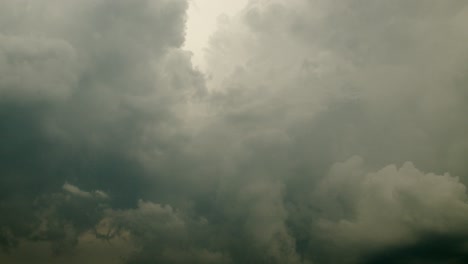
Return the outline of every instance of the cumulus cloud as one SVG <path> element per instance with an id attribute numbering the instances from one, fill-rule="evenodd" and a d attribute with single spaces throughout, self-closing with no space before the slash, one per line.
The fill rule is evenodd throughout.
<path id="1" fill-rule="evenodd" d="M 461 17 L 467 6 L 460 1 L 438 2 L 421 2 L 349 1 L 345 3 L 325 1 L 279 1 L 251 1 L 239 15 L 221 22 L 217 33 L 213 35 L 207 58 L 211 103 L 217 111 L 206 130 L 208 146 L 217 140 L 228 146 L 220 159 L 217 148 L 205 148 L 205 155 L 212 155 L 219 160 L 226 172 L 227 192 L 237 189 L 232 196 L 240 196 L 258 179 L 266 179 L 268 185 L 273 186 L 278 181 L 285 186 L 280 199 L 287 211 L 284 222 L 291 237 L 295 238 L 295 248 L 302 257 L 326 263 L 334 263 L 331 256 L 337 253 L 343 254 L 348 250 L 343 245 L 331 243 L 322 244 L 319 238 L 328 231 L 318 229 L 304 236 L 304 231 L 320 219 L 325 212 L 330 219 L 347 219 L 357 213 L 355 196 L 359 194 L 360 184 L 345 184 L 360 181 L 361 173 L 349 167 L 339 187 L 323 191 L 323 197 L 338 196 L 343 206 L 327 202 L 326 198 L 309 197 L 310 189 L 316 186 L 335 162 L 357 154 L 365 158 L 369 167 L 377 169 L 392 164 L 402 164 L 409 160 L 418 168 L 442 174 L 447 170 L 461 177 L 460 184 L 466 183 L 466 168 L 460 160 L 467 130 L 462 112 L 466 112 L 466 78 L 459 74 L 466 69 L 467 49 L 459 44 L 467 40 Z M 452 208 L 450 213 L 422 204 L 414 205 L 436 218 L 438 214 L 455 221 L 466 218 L 460 211 L 464 205 L 459 197 L 460 208 Z M 396 236 L 406 228 L 416 241 L 422 232 L 439 232 L 440 224 L 429 227 L 417 220 L 413 226 L 386 231 Z M 371 222 L 362 223 L 362 229 L 370 229 L 375 219 L 375 229 L 380 229 L 380 214 L 368 216 Z M 362 247 L 358 250 L 350 250 L 350 262 L 357 261 L 356 256 L 375 249 Z M 280 220 L 283 207 L 279 206 L 272 219 Z M 435 178 L 427 175 L 420 178 L 429 185 Z M 400 216 L 398 211 L 388 211 L 389 215 Z M 393 182 L 386 182 L 381 185 L 391 188 Z M 361 238 L 357 232 L 349 237 Z M 442 191 L 434 189 L 428 195 Z M 405 165 L 402 171 L 412 166 Z M 366 197 L 370 201 L 377 197 Z"/>
<path id="2" fill-rule="evenodd" d="M 128 263 L 150 263 L 156 260 L 165 263 L 230 263 L 230 258 L 221 252 L 214 251 L 207 247 L 206 243 L 203 238 L 198 237 L 194 230 L 201 229 L 207 224 L 206 220 L 195 221 L 178 212 L 168 205 L 162 205 L 149 202 L 145 202 L 140 200 L 136 209 L 109 212 L 109 216 L 112 220 L 115 227 L 129 232 L 130 238 L 138 249 L 128 259 Z"/>
<path id="3" fill-rule="evenodd" d="M 206 73 L 192 68 L 190 52 L 182 50 L 187 4 L 186 0 L 66 0 L 5 0 L 0 3 L 0 216 L 0 262 L 29 263 L 32 258 L 39 263 L 239 263 L 428 263 L 466 263 L 467 179 L 468 127 L 466 123 L 467 103 L 467 4 L 463 1 L 350 0 L 345 2 L 318 0 L 251 0 L 238 14 L 221 19 L 206 51 Z"/>
<path id="4" fill-rule="evenodd" d="M 136 206 L 137 200 L 146 196 L 141 193 L 149 178 L 142 160 L 147 156 L 164 159 L 152 153 L 177 152 L 177 144 L 183 133 L 176 130 L 184 122 L 182 117 L 186 100 L 201 91 L 201 75 L 192 70 L 188 54 L 178 48 L 183 42 L 186 1 L 81 1 L 45 1 L 5 1 L 1 2 L 0 69 L 4 78 L 0 81 L 1 151 L 1 211 L 12 216 L 1 219 L 1 245 L 8 249 L 25 239 L 58 241 L 75 245 L 82 233 L 93 228 L 98 223 L 108 201 L 114 209 Z M 40 236 L 34 234 L 46 217 L 50 219 Z M 56 194 L 61 188 L 72 197 Z M 52 204 L 48 210 L 42 201 L 55 200 L 44 203 Z"/>
<path id="5" fill-rule="evenodd" d="M 329 173 L 317 187 L 317 197 L 323 198 L 321 206 L 322 212 L 314 227 L 322 234 L 327 234 L 325 239 L 342 248 L 344 252 L 357 251 L 370 248 L 380 248 L 416 243 L 427 234 L 432 234 L 454 236 L 466 236 L 467 232 L 465 222 L 468 217 L 468 208 L 466 188 L 458 179 L 448 174 L 440 175 L 422 172 L 409 162 L 404 163 L 400 168 L 394 165 L 389 165 L 375 172 L 368 172 L 361 157 L 353 157 L 347 161 L 333 165 Z"/>

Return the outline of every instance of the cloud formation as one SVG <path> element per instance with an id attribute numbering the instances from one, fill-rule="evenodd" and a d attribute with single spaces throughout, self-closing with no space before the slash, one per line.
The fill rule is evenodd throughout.
<path id="1" fill-rule="evenodd" d="M 367 172 L 361 157 L 353 157 L 347 161 L 333 165 L 329 173 L 318 186 L 317 199 L 323 199 L 320 208 L 322 212 L 314 228 L 318 229 L 318 233 L 326 235 L 325 239 L 342 248 L 344 252 L 349 251 L 361 251 L 374 248 L 379 249 L 387 247 L 406 245 L 417 242 L 428 234 L 448 234 L 460 236 L 466 236 L 467 230 L 464 224 L 468 216 L 468 209 L 466 188 L 457 177 L 453 177 L 448 174 L 438 175 L 431 173 L 423 173 L 408 162 L 404 164 L 399 168 L 394 165 L 389 165 L 375 172 Z M 443 236 L 438 239 L 443 240 Z M 334 260 L 340 262 L 344 260 Z"/>
<path id="2" fill-rule="evenodd" d="M 468 42 L 468 5 L 463 1 L 368 1 L 251 0 L 236 16 L 221 18 L 207 50 L 205 74 L 192 68 L 190 53 L 183 50 L 187 0 L 75 0 L 5 0 L 0 3 L 0 216 L 0 263 L 79 263 L 417 263 L 466 263 L 468 238 L 467 167 L 465 158 L 468 153 L 467 96 Z"/>

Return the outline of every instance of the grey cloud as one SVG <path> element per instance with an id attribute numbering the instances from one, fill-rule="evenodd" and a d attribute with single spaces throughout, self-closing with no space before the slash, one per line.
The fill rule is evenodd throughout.
<path id="1" fill-rule="evenodd" d="M 313 228 L 319 234 L 326 234 L 324 239 L 352 255 L 364 249 L 380 249 L 388 247 L 398 247 L 402 245 L 410 245 L 424 239 L 423 234 L 437 233 L 442 239 L 444 234 L 448 238 L 453 236 L 460 237 L 466 236 L 467 230 L 464 223 L 468 216 L 468 208 L 466 188 L 457 177 L 453 177 L 448 174 L 440 175 L 421 172 L 411 163 L 405 163 L 399 168 L 394 165 L 389 165 L 375 172 L 368 172 L 361 157 L 354 157 L 345 162 L 333 165 L 329 173 L 317 187 L 317 192 L 312 196 L 321 201 L 320 206 L 321 213 Z M 341 262 L 345 260 L 334 260 Z"/>
<path id="2" fill-rule="evenodd" d="M 194 230 L 201 229 L 208 224 L 205 220 L 201 219 L 197 221 L 193 219 L 188 218 L 182 213 L 175 210 L 169 205 L 165 206 L 149 202 L 139 201 L 136 209 L 108 212 L 108 215 L 116 228 L 120 228 L 129 232 L 130 237 L 138 249 L 134 254 L 129 256 L 128 263 L 152 263 L 156 260 L 165 263 L 230 263 L 230 258 L 221 252 L 210 250 L 205 240 L 209 237 L 198 237 Z"/>
<path id="3" fill-rule="evenodd" d="M 11 97 L 22 100 L 61 99 L 67 98 L 70 94 L 76 82 L 76 56 L 75 51 L 72 46 L 68 43 L 59 39 L 45 38 L 38 38 L 19 36 L 0 35 L 0 66 L 3 77 L 0 85 L 1 89 L 2 97 Z"/>
<path id="4" fill-rule="evenodd" d="M 460 18 L 466 8 L 459 0 L 441 4 L 414 1 L 411 5 L 405 2 L 357 1 L 341 4 L 323 1 L 252 1 L 238 17 L 220 26 L 220 30 L 212 37 L 212 47 L 208 55 L 213 79 L 208 85 L 216 91 L 212 95 L 221 125 L 209 128 L 226 133 L 223 126 L 230 126 L 228 133 L 232 142 L 250 133 L 259 134 L 268 130 L 276 130 L 290 138 L 298 147 L 286 150 L 314 157 L 306 162 L 326 162 L 321 169 L 355 154 L 362 155 L 375 166 L 412 161 L 417 165 L 440 173 L 448 170 L 464 178 L 466 169 L 461 160 L 467 127 L 464 121 L 466 90 L 466 78 L 461 74 L 466 68 L 466 48 L 461 45 L 467 39 Z M 282 19 L 269 22 L 279 15 Z"/>
<path id="5" fill-rule="evenodd" d="M 230 202 L 235 204 L 258 178 L 264 179 L 270 187 L 279 181 L 285 188 L 279 196 L 283 206 L 277 206 L 271 219 L 281 220 L 281 210 L 286 210 L 284 221 L 288 235 L 296 239 L 297 254 L 321 263 L 334 263 L 326 257 L 336 254 L 346 254 L 347 248 L 334 242 L 322 245 L 320 237 L 329 231 L 319 230 L 304 236 L 304 230 L 319 218 L 326 215 L 332 219 L 347 219 L 355 214 L 359 184 L 346 184 L 358 180 L 360 173 L 348 168 L 340 187 L 323 190 L 323 199 L 310 199 L 310 189 L 320 183 L 335 162 L 357 154 L 365 157 L 368 168 L 357 168 L 365 171 L 378 169 L 391 164 L 401 164 L 410 159 L 415 167 L 441 174 L 447 171 L 460 176 L 460 186 L 466 182 L 466 167 L 462 161 L 467 128 L 463 116 L 466 109 L 466 79 L 461 73 L 465 71 L 467 59 L 466 48 L 459 44 L 466 42 L 464 20 L 460 18 L 466 11 L 466 5 L 460 1 L 439 2 L 405 1 L 350 1 L 343 3 L 324 1 L 250 1 L 246 8 L 236 17 L 223 21 L 212 40 L 207 56 L 210 79 L 207 84 L 212 91 L 210 102 L 217 111 L 205 131 L 207 135 L 205 146 L 221 144 L 225 147 L 221 155 L 217 148 L 205 148 L 205 155 L 213 155 L 226 173 L 223 180 L 227 186 L 219 196 L 229 196 Z M 441 223 L 428 227 L 418 220 L 406 229 L 416 237 L 418 228 L 436 229 L 451 225 L 459 227 L 464 218 L 462 198 L 453 200 L 459 205 L 445 211 L 440 208 L 427 208 L 427 220 L 440 214 L 458 223 Z M 368 215 L 377 225 L 374 231 L 380 228 L 379 215 Z M 238 215 L 248 215 L 248 206 L 240 207 Z M 427 193 L 434 200 L 441 191 L 436 189 Z M 356 257 L 367 252 L 362 248 L 349 254 Z M 426 174 L 421 180 L 428 185 L 434 178 Z M 339 204 L 327 203 L 327 198 L 339 199 Z M 411 198 L 418 193 L 416 188 L 408 190 Z M 363 230 L 371 228 L 372 223 L 362 223 Z M 362 237 L 355 233 L 348 235 L 358 240 Z M 262 194 L 266 197 L 274 190 L 269 189 Z M 416 204 L 417 208 L 424 210 L 425 204 Z M 389 215 L 399 216 L 399 212 L 389 211 Z M 382 186 L 392 187 L 392 182 L 385 182 Z M 272 130 L 276 136 L 268 141 Z M 404 205 L 408 207 L 412 203 L 405 200 Z"/>
<path id="6" fill-rule="evenodd" d="M 0 6 L 0 168 L 0 234 L 0 245 L 11 254 L 0 254 L 0 262 L 28 263 L 27 252 L 36 257 L 38 263 L 80 262 L 135 263 L 375 263 L 391 256 L 390 261 L 461 261 L 465 259 L 467 207 L 466 201 L 468 128 L 465 121 L 467 90 L 467 7 L 464 1 L 384 1 L 356 0 L 346 1 L 268 0 L 252 1 L 236 16 L 222 20 L 208 47 L 206 76 L 193 68 L 190 62 L 190 53 L 179 48 L 183 45 L 186 1 L 157 0 L 5 1 Z M 439 240 L 448 242 L 438 255 L 428 253 Z"/>
<path id="7" fill-rule="evenodd" d="M 99 221 L 108 203 L 117 209 L 135 206 L 138 199 L 145 197 L 145 187 L 151 182 L 142 156 L 174 147 L 173 152 L 177 152 L 178 133 L 177 128 L 182 121 L 181 115 L 186 100 L 200 90 L 201 75 L 190 69 L 188 55 L 177 48 L 183 43 L 186 2 L 182 1 L 74 1 L 3 1 L 1 10 L 0 69 L 3 77 L 0 82 L 1 150 L 1 212 L 10 216 L 2 219 L 2 247 L 11 248 L 16 243 L 25 239 L 54 241 L 57 253 L 69 254 L 60 247 L 75 247 L 81 234 L 93 228 Z M 44 225 L 44 217 L 49 218 L 46 229 L 35 235 L 38 226 Z M 62 188 L 70 195 L 54 194 Z M 179 67 L 185 67 L 186 71 L 179 71 Z M 83 190 L 101 190 L 91 192 Z"/>
<path id="8" fill-rule="evenodd" d="M 366 257 L 363 263 L 454 263 L 452 264 L 465 263 L 468 259 L 468 253 L 466 249 L 466 236 L 455 235 L 449 236 L 437 234 L 424 234 L 419 241 L 412 243 L 400 245 L 386 249 Z"/>

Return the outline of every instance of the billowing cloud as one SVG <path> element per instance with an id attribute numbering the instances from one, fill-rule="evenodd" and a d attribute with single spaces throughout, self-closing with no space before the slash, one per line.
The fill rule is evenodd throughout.
<path id="1" fill-rule="evenodd" d="M 202 92 L 202 76 L 191 69 L 189 55 L 178 48 L 183 44 L 186 1 L 80 1 L 45 1 L 5 1 L 1 3 L 0 67 L 3 77 L 0 83 L 0 135 L 2 139 L 0 154 L 2 171 L 0 214 L 10 216 L 1 219 L 1 245 L 8 249 L 25 239 L 58 241 L 75 245 L 82 233 L 93 229 L 108 206 L 118 209 L 135 206 L 139 198 L 146 198 L 143 193 L 149 177 L 142 156 L 165 159 L 155 154 L 172 155 L 178 151 L 184 132 L 177 129 L 184 121 L 183 115 L 187 99 Z"/>
<path id="2" fill-rule="evenodd" d="M 83 1 L 31 0 L 7 0 L 0 2 L 0 247 L 0 262 L 13 263 L 83 263 L 419 263 L 466 263 L 468 206 L 467 201 L 468 166 L 465 161 L 468 150 L 467 100 L 468 38 L 468 5 L 463 1 L 368 1 L 251 0 L 237 15 L 222 17 L 206 51 L 205 73 L 193 68 L 190 52 L 183 50 L 187 0 L 87 0 Z"/>
<path id="3" fill-rule="evenodd" d="M 208 57 L 208 86 L 212 93 L 211 103 L 217 111 L 206 131 L 208 135 L 203 146 L 215 145 L 217 140 L 226 147 L 219 162 L 227 172 L 222 180 L 227 186 L 222 195 L 238 188 L 232 195 L 241 197 L 259 179 L 266 181 L 266 186 L 274 186 L 279 182 L 282 187 L 279 204 L 270 218 L 284 223 L 286 232 L 295 239 L 295 249 L 299 254 L 317 262 L 334 263 L 333 256 L 348 254 L 347 245 L 320 240 L 331 230 L 314 229 L 304 234 L 305 230 L 318 225 L 322 218 L 347 221 L 362 209 L 353 207 L 360 189 L 360 174 L 349 167 L 343 177 L 343 187 L 322 192 L 320 199 L 308 194 L 320 183 L 334 163 L 357 154 L 364 157 L 369 167 L 376 169 L 412 161 L 415 168 L 442 174 L 448 171 L 461 177 L 459 187 L 466 183 L 466 166 L 462 163 L 467 128 L 463 113 L 466 112 L 466 79 L 462 73 L 466 70 L 467 50 L 460 43 L 466 42 L 465 23 L 466 5 L 459 1 L 449 1 L 443 4 L 435 1 L 421 2 L 350 1 L 343 3 L 324 1 L 251 1 L 237 17 L 221 21 L 218 32 L 212 37 Z M 462 222 L 467 216 L 461 212 L 467 202 L 463 197 L 464 189 L 455 186 L 461 196 L 453 201 L 461 206 L 449 207 L 451 212 L 421 204 L 413 205 L 431 215 L 425 217 L 434 221 L 441 214 L 449 221 L 429 227 L 417 219 L 413 225 L 398 228 L 386 231 L 395 236 L 404 231 L 416 241 L 426 233 L 441 232 L 449 236 L 462 230 L 439 230 L 440 225 L 461 227 L 450 221 Z M 364 233 L 370 230 L 382 240 L 386 237 L 375 230 L 385 229 L 386 217 L 377 214 L 367 216 L 370 222 L 354 223 L 356 228 L 360 224 Z M 374 250 L 369 246 L 349 251 L 349 261 Z M 350 206 L 339 207 L 326 201 L 336 195 L 341 196 L 340 201 Z M 426 188 L 434 179 L 431 175 L 420 176 Z M 218 148 L 205 148 L 208 155 L 220 156 Z M 425 194 L 435 199 L 442 190 L 435 189 Z M 348 235 L 356 240 L 365 239 L 357 232 Z M 265 190 L 265 198 L 275 192 L 274 188 Z M 389 211 L 390 216 L 401 217 L 398 211 Z M 360 200 L 374 201 L 376 197 L 366 196 Z M 392 182 L 383 182 L 382 186 L 392 187 Z M 407 191 L 417 196 L 415 187 Z M 402 206 L 410 206 L 411 201 L 404 201 Z M 394 243 L 411 243 L 396 239 Z M 412 167 L 406 163 L 401 170 Z M 375 204 L 377 209 L 387 204 Z M 388 176 L 390 181 L 399 176 Z M 285 207 L 286 217 L 281 216 Z M 334 232 L 337 241 L 340 234 Z M 366 245 L 378 243 L 372 240 Z"/>
<path id="4" fill-rule="evenodd" d="M 315 197 L 321 201 L 320 209 L 321 213 L 313 228 L 320 234 L 325 234 L 324 239 L 342 248 L 343 252 L 353 253 L 370 249 L 378 249 L 418 243 L 428 235 L 438 235 L 443 241 L 443 235 L 459 237 L 467 236 L 468 232 L 465 223 L 468 216 L 468 208 L 466 188 L 457 177 L 453 177 L 448 174 L 440 175 L 422 172 L 409 162 L 405 163 L 399 168 L 394 165 L 389 165 L 375 172 L 368 172 L 361 157 L 353 157 L 347 161 L 333 165 L 329 173 L 318 186 Z M 345 258 L 350 256 L 342 255 L 337 258 Z M 334 261 L 345 262 L 341 259 Z"/>

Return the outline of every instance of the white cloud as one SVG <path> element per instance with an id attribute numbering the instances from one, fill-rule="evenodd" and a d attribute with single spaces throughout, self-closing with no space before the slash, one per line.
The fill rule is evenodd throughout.
<path id="1" fill-rule="evenodd" d="M 109 199 L 109 195 L 102 191 L 98 190 L 91 192 L 84 191 L 79 188 L 78 187 L 68 183 L 65 183 L 62 187 L 62 189 L 70 193 L 79 197 L 86 198 L 90 198 L 94 197 L 104 199 Z"/>

